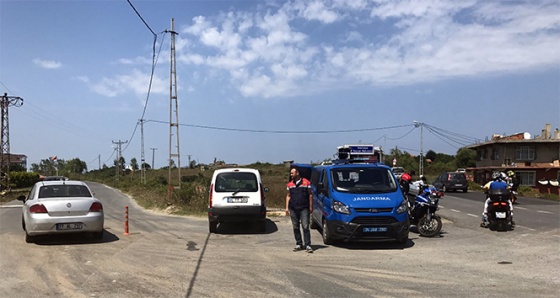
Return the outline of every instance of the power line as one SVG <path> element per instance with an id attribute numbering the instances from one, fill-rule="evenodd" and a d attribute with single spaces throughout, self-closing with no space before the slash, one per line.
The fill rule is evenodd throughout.
<path id="1" fill-rule="evenodd" d="M 188 124 L 178 124 L 181 126 L 192 127 L 197 128 L 217 130 L 230 131 L 243 132 L 262 133 L 285 134 L 319 134 L 342 133 L 371 131 L 373 131 L 406 127 L 411 126 L 412 124 L 373 128 L 350 129 L 342 130 L 317 130 L 313 131 L 289 130 L 267 130 L 249 129 L 231 128 L 211 126 Z M 164 124 L 168 124 L 169 123 L 164 121 L 158 120 L 147 120 L 144 122 L 152 122 Z"/>

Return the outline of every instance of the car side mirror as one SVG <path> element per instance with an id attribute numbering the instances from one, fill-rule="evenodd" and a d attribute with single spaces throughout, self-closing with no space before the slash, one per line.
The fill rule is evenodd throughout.
<path id="1" fill-rule="evenodd" d="M 22 195 L 20 196 L 19 197 L 18 195 L 17 200 L 24 202 L 25 202 L 26 198 L 26 196 Z"/>

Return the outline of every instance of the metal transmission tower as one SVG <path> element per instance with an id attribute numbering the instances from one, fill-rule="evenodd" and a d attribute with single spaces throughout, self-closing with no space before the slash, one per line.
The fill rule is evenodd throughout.
<path id="1" fill-rule="evenodd" d="M 122 150 L 121 151 L 122 144 L 125 144 L 129 142 L 127 141 L 121 141 L 119 140 L 118 142 L 112 141 L 113 143 L 117 145 L 117 149 L 116 147 L 117 153 L 116 172 L 116 180 L 119 180 L 119 177 L 122 170 L 121 166 Z"/>
<path id="2" fill-rule="evenodd" d="M 9 129 L 8 107 L 13 106 L 19 107 L 23 105 L 23 99 L 19 97 L 9 96 L 5 92 L 1 99 L 1 116 L 2 120 L 1 127 L 1 152 L 0 161 L 1 181 L 0 190 L 10 190 L 10 165 L 11 161 L 10 154 Z"/>
<path id="3" fill-rule="evenodd" d="M 165 30 L 165 32 L 171 34 L 170 59 L 170 117 L 169 146 L 169 162 L 168 195 L 168 200 L 171 199 L 172 190 L 176 188 L 180 188 L 181 178 L 180 150 L 179 141 L 178 107 L 177 94 L 176 62 L 175 36 L 179 33 L 174 31 L 174 20 L 172 17 L 171 24 L 171 30 Z M 174 164 L 174 158 L 178 159 L 176 165 L 178 171 L 176 179 L 173 179 L 172 172 L 172 167 Z M 173 136 L 175 136 L 176 144 L 177 145 L 173 146 Z M 174 147 L 176 147 L 176 151 L 174 151 Z"/>

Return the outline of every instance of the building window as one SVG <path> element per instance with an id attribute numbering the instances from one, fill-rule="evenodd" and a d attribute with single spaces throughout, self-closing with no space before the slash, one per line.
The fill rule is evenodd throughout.
<path id="1" fill-rule="evenodd" d="M 535 153 L 533 147 L 525 146 L 521 146 L 516 149 L 516 160 L 527 161 L 534 160 L 535 158 Z"/>
<path id="2" fill-rule="evenodd" d="M 520 185 L 533 186 L 535 186 L 536 181 L 535 177 L 536 175 L 535 171 L 518 171 L 517 174 L 519 179 Z"/>
<path id="3" fill-rule="evenodd" d="M 499 160 L 499 148 L 492 148 L 491 159 L 494 160 Z"/>

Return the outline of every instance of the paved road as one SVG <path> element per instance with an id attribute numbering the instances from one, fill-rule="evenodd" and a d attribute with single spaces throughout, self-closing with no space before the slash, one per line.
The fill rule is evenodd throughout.
<path id="1" fill-rule="evenodd" d="M 101 242 L 85 237 L 58 237 L 33 244 L 26 244 L 20 221 L 21 209 L 2 206 L 0 210 L 0 297 L 287 297 L 505 297 L 557 297 L 560 293 L 560 231 L 559 227 L 534 231 L 521 229 L 500 233 L 478 228 L 478 219 L 467 215 L 479 213 L 480 206 L 462 211 L 461 204 L 470 205 L 467 199 L 450 195 L 443 200 L 441 213 L 454 215 L 444 222 L 443 234 L 437 238 L 423 238 L 414 233 L 405 247 L 390 243 L 343 244 L 336 246 L 323 246 L 319 231 L 312 231 L 313 254 L 290 251 L 293 244 L 291 226 L 288 217 L 269 217 L 266 233 L 259 233 L 249 225 L 240 224 L 222 227 L 220 234 L 208 234 L 207 218 L 168 216 L 142 211 L 127 196 L 99 184 L 89 183 L 104 204 L 106 215 L 106 232 Z M 130 206 L 130 235 L 123 236 L 124 206 Z"/>

